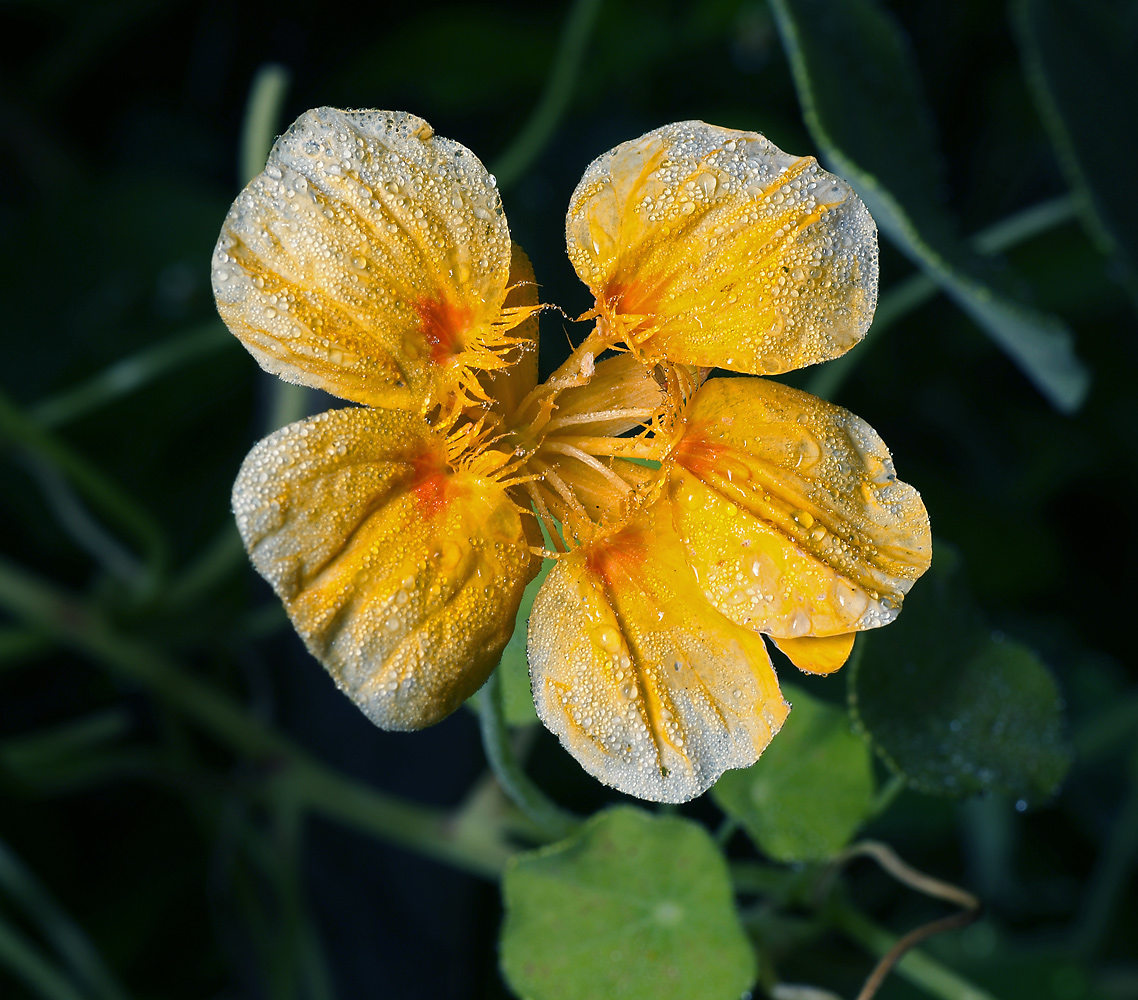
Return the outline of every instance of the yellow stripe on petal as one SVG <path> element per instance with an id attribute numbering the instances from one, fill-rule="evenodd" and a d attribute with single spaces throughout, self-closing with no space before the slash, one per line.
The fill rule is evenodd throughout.
<path id="1" fill-rule="evenodd" d="M 530 617 L 528 647 L 535 704 L 540 718 L 590 774 L 628 794 L 655 801 L 682 802 L 701 794 L 727 769 L 751 765 L 783 723 L 788 712 L 761 636 L 733 623 L 709 605 L 684 561 L 684 551 L 664 511 L 660 518 L 650 509 L 610 538 L 576 550 L 558 562 L 539 591 Z"/>
<path id="2" fill-rule="evenodd" d="M 501 312 L 511 265 L 511 242 L 494 180 L 474 155 L 458 143 L 435 136 L 428 124 L 412 114 L 379 111 L 345 112 L 322 107 L 306 113 L 275 143 L 264 172 L 253 179 L 230 208 L 213 259 L 212 287 L 223 319 L 267 371 L 359 403 L 416 410 L 454 384 L 461 364 L 493 368 L 493 356 L 476 365 L 484 344 L 501 342 Z"/>
<path id="3" fill-rule="evenodd" d="M 372 721 L 385 729 L 413 729 L 428 725 L 450 713 L 486 680 L 509 638 L 525 584 L 535 575 L 540 563 L 530 552 L 521 513 L 498 484 L 446 466 L 444 441 L 412 413 L 354 408 L 329 412 L 287 426 L 257 444 L 245 461 L 234 487 L 233 504 L 238 526 L 256 569 L 273 586 L 307 647 Z"/>
<path id="4" fill-rule="evenodd" d="M 834 672 L 846 663 L 852 651 L 856 632 L 829 636 L 790 638 L 773 638 L 772 640 L 781 652 L 796 666 L 803 671 L 816 674 L 828 674 Z"/>
<path id="5" fill-rule="evenodd" d="M 648 359 L 762 374 L 780 373 L 839 356 L 865 336 L 876 304 L 878 271 L 876 225 L 848 184 L 819 167 L 813 157 L 790 157 L 760 135 L 691 121 L 669 125 L 612 149 L 591 164 L 572 196 L 567 217 L 568 253 L 578 274 L 595 295 L 602 316 L 624 340 L 638 345 Z"/>
<path id="6" fill-rule="evenodd" d="M 687 414 L 688 424 L 674 451 L 668 487 L 675 522 L 705 594 L 724 614 L 744 625 L 780 638 L 835 635 L 884 625 L 898 614 L 904 594 L 931 563 L 931 537 L 927 513 L 915 489 L 897 480 L 890 455 L 876 432 L 857 416 L 803 392 L 763 379 L 714 379 L 699 389 Z"/>

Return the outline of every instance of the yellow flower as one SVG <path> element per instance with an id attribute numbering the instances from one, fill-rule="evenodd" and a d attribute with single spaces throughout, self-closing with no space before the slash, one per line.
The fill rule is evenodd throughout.
<path id="1" fill-rule="evenodd" d="M 591 774 L 631 795 L 680 802 L 704 792 L 725 769 L 752 764 L 787 716 L 762 635 L 805 671 L 830 672 L 846 661 L 856 631 L 888 623 L 931 557 L 928 519 L 916 491 L 896 479 L 888 452 L 872 428 L 845 410 L 765 378 L 705 380 L 712 367 L 766 376 L 836 357 L 865 336 L 877 297 L 876 228 L 850 187 L 809 159 L 787 156 L 759 135 L 686 121 L 619 146 L 591 164 L 572 198 L 567 219 L 568 256 L 595 297 L 592 332 L 545 384 L 537 381 L 535 284 L 526 255 L 512 245 L 493 179 L 473 155 L 410 114 L 316 110 L 305 115 L 277 142 L 265 170 L 234 202 L 214 255 L 214 288 L 223 319 L 267 370 L 360 404 L 285 426 L 252 449 L 234 487 L 234 511 L 255 567 L 272 584 L 309 649 L 371 719 L 385 728 L 416 729 L 444 717 L 484 682 L 509 638 L 522 593 L 546 554 L 557 560 L 533 604 L 528 644 L 534 700 L 541 719 Z M 543 552 L 539 520 L 558 551 Z"/>

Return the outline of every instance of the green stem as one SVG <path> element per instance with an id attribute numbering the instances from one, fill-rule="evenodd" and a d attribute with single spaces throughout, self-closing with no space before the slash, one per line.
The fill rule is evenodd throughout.
<path id="1" fill-rule="evenodd" d="M 1 628 L 0 633 L 0 668 L 17 665 L 50 649 L 51 642 L 38 632 L 24 628 Z"/>
<path id="2" fill-rule="evenodd" d="M 148 513 L 116 484 L 95 467 L 75 453 L 49 431 L 27 415 L 0 392 L 0 443 L 6 438 L 22 447 L 37 457 L 55 466 L 86 498 L 119 526 L 131 534 L 144 555 L 153 582 L 162 571 L 166 561 L 166 545 L 161 530 Z"/>
<path id="3" fill-rule="evenodd" d="M 22 981 L 32 993 L 47 1000 L 88 1000 L 57 970 L 37 950 L 12 924 L 0 916 L 0 967 L 7 967 L 14 977 Z"/>
<path id="4" fill-rule="evenodd" d="M 991 994 L 919 950 L 914 949 L 907 952 L 895 967 L 898 974 L 930 995 L 945 1000 L 996 1000 Z M 850 905 L 835 901 L 827 911 L 834 925 L 851 939 L 880 959 L 889 953 L 899 938 L 878 925 Z"/>
<path id="5" fill-rule="evenodd" d="M 196 559 L 177 576 L 172 579 L 166 590 L 164 601 L 167 607 L 177 607 L 191 604 L 211 591 L 218 582 L 239 568 L 247 565 L 244 548 L 233 519 L 227 517 L 221 531 Z"/>
<path id="6" fill-rule="evenodd" d="M 180 370 L 188 363 L 235 344 L 235 340 L 216 320 L 117 361 L 77 386 L 42 401 L 30 408 L 28 415 L 45 427 L 56 427 L 68 423 L 124 396 L 175 370 Z"/>
<path id="7" fill-rule="evenodd" d="M 856 349 L 819 367 L 806 384 L 807 391 L 826 399 L 832 399 L 866 355 L 868 346 L 878 341 L 883 333 L 908 314 L 936 296 L 940 289 L 939 285 L 923 273 L 916 273 L 900 281 L 881 296 L 870 329 Z M 1075 217 L 1074 200 L 1069 196 L 1062 196 L 1030 207 L 1014 214 L 977 233 L 970 241 L 974 250 L 985 255 L 995 254 L 1024 242 Z"/>
<path id="8" fill-rule="evenodd" d="M 568 105 L 575 87 L 584 53 L 602 0 L 576 0 L 570 10 L 562 32 L 560 45 L 550 74 L 540 100 L 516 137 L 491 166 L 500 189 L 506 189 L 517 181 L 532 164 L 548 142 Z"/>
<path id="9" fill-rule="evenodd" d="M 1138 860 L 1138 746 L 1131 759 L 1129 786 L 1106 843 L 1097 860 L 1084 895 L 1082 909 L 1074 939 L 1074 946 L 1077 953 L 1089 958 L 1097 957 L 1111 927 L 1113 916 L 1122 893 L 1126 892 L 1130 882 L 1130 874 Z"/>
<path id="10" fill-rule="evenodd" d="M 123 1000 L 126 995 L 114 978 L 88 938 L 26 866 L 4 843 L 0 840 L 0 887 L 18 902 L 35 923 L 61 959 L 69 966 L 74 975 L 90 989 L 94 996 L 107 1000 Z"/>
<path id="11" fill-rule="evenodd" d="M 508 798 L 543 832 L 551 839 L 561 839 L 572 833 L 580 825 L 581 819 L 553 803 L 528 776 L 515 756 L 505 718 L 500 673 L 496 668 L 481 690 L 479 713 L 483 748 L 491 769 Z"/>
<path id="12" fill-rule="evenodd" d="M 117 633 L 92 611 L 46 582 L 0 558 L 0 607 L 54 636 L 61 643 L 86 655 L 121 677 L 144 687 L 234 751 L 261 762 L 280 795 L 286 790 L 302 805 L 329 818 L 486 878 L 497 878 L 512 852 L 499 830 L 470 829 L 454 822 L 449 812 L 408 802 L 346 777 L 314 760 L 309 754 L 250 715 L 207 682 L 199 680 L 149 646 Z"/>
<path id="13" fill-rule="evenodd" d="M 905 788 L 907 783 L 905 777 L 899 774 L 893 774 L 878 792 L 870 808 L 869 818 L 876 818 L 889 809 L 898 796 Z"/>
<path id="14" fill-rule="evenodd" d="M 254 77 L 250 87 L 240 139 L 238 169 L 242 187 L 263 170 L 277 131 L 281 112 L 291 75 L 287 67 L 274 63 L 267 63 L 260 67 Z"/>
<path id="15" fill-rule="evenodd" d="M 141 589 L 146 583 L 146 570 L 134 555 L 109 533 L 87 509 L 61 472 L 52 464 L 33 455 L 29 457 L 28 466 L 56 520 L 77 546 L 99 563 L 108 574 Z"/>
<path id="16" fill-rule="evenodd" d="M 308 387 L 289 383 L 274 377 L 272 383 L 269 407 L 265 428 L 268 433 L 299 420 L 308 415 L 312 394 Z"/>

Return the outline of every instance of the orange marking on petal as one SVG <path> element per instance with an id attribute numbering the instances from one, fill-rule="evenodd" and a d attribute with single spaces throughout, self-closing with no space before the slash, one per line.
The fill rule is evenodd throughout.
<path id="1" fill-rule="evenodd" d="M 441 465 L 437 455 L 429 454 L 420 457 L 414 461 L 414 470 L 408 490 L 414 495 L 420 512 L 425 519 L 432 519 L 445 509 L 448 500 L 447 487 L 450 476 L 446 467 Z"/>
<path id="2" fill-rule="evenodd" d="M 464 348 L 462 336 L 469 327 L 473 313 L 469 306 L 455 304 L 435 298 L 423 298 L 414 304 L 414 309 L 420 320 L 421 330 L 427 343 L 432 360 L 442 364 Z"/>
<path id="3" fill-rule="evenodd" d="M 749 479 L 751 474 L 744 457 L 736 447 L 710 439 L 703 427 L 697 423 L 688 426 L 673 452 L 676 462 L 698 478 L 710 484 L 725 479 L 729 482 Z"/>
<path id="4" fill-rule="evenodd" d="M 603 298 L 612 311 L 627 314 L 640 315 L 654 311 L 654 296 L 640 283 L 636 281 L 625 282 L 613 280 L 606 285 Z"/>
<path id="5" fill-rule="evenodd" d="M 587 557 L 587 567 L 589 571 L 599 576 L 610 590 L 614 587 L 614 580 L 632 577 L 647 558 L 648 536 L 642 528 L 630 526 L 603 541 L 591 549 Z"/>

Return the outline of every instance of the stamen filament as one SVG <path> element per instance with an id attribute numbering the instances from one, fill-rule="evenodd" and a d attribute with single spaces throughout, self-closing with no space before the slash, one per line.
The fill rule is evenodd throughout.
<path id="1" fill-rule="evenodd" d="M 665 458 L 668 450 L 667 442 L 657 437 L 620 438 L 589 436 L 561 436 L 560 441 L 595 456 L 605 456 L 647 459 L 661 461 Z"/>
<path id="2" fill-rule="evenodd" d="M 615 408 L 607 410 L 571 414 L 553 419 L 545 427 L 546 433 L 551 433 L 563 427 L 612 419 L 623 419 L 650 420 L 658 412 L 653 408 Z"/>
<path id="3" fill-rule="evenodd" d="M 578 522 L 590 522 L 587 511 L 574 494 L 570 487 L 545 463 L 535 459 L 533 464 L 542 474 L 543 480 L 551 485 L 556 493 L 566 505 L 567 510 L 576 517 L 570 519 L 576 528 Z M 558 518 L 564 522 L 566 518 Z"/>
<path id="4" fill-rule="evenodd" d="M 545 450 L 568 456 L 574 458 L 603 475 L 609 482 L 626 494 L 633 492 L 629 484 L 619 477 L 608 467 L 589 454 L 563 441 L 547 441 L 544 445 Z"/>
<path id="5" fill-rule="evenodd" d="M 556 528 L 555 520 L 550 513 L 547 505 L 544 500 L 536 483 L 530 479 L 524 483 L 526 491 L 531 498 L 538 516 L 555 548 L 560 552 L 568 551 Z"/>

